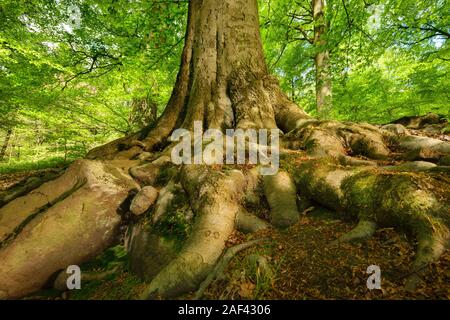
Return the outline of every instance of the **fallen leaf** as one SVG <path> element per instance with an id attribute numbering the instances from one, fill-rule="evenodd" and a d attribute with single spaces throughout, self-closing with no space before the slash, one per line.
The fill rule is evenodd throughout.
<path id="1" fill-rule="evenodd" d="M 253 298 L 253 292 L 255 288 L 255 285 L 251 282 L 247 281 L 249 282 L 245 282 L 240 285 L 240 291 L 239 293 L 242 298 L 247 298 L 249 299 Z"/>

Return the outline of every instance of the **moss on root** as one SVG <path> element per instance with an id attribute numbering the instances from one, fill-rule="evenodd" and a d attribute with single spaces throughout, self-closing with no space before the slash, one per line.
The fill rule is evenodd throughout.
<path id="1" fill-rule="evenodd" d="M 164 215 L 151 227 L 152 231 L 170 241 L 175 241 L 175 248 L 178 252 L 191 234 L 193 221 L 193 214 L 189 206 L 189 200 L 184 192 L 178 190 L 181 192 L 174 192 L 174 198 L 170 203 Z"/>
<path id="2" fill-rule="evenodd" d="M 164 164 L 163 164 L 160 169 L 155 181 L 155 186 L 163 186 L 167 185 L 172 178 L 176 176 L 179 171 L 179 168 L 173 165 L 173 164 L 169 162 Z"/>
<path id="3" fill-rule="evenodd" d="M 405 231 L 415 237 L 418 243 L 415 260 L 412 266 L 412 274 L 408 279 L 406 288 L 413 291 L 418 283 L 418 273 L 440 257 L 448 245 L 450 237 L 450 198 L 448 192 L 450 188 L 449 177 L 444 174 L 428 174 L 417 172 L 397 172 L 384 170 L 376 167 L 347 167 L 328 162 L 323 158 L 309 160 L 298 165 L 294 170 L 298 191 L 323 205 L 339 212 L 358 221 L 357 227 L 340 239 L 351 241 L 369 237 L 374 233 L 377 227 L 395 227 Z"/>

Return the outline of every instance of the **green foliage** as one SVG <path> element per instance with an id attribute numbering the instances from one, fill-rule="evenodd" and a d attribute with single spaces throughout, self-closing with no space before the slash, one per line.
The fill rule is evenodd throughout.
<path id="1" fill-rule="evenodd" d="M 174 83 L 180 59 L 186 25 L 187 1 L 100 1 L 96 0 L 26 1 L 0 0 L 0 150 L 4 144 L 9 129 L 13 132 L 7 144 L 2 166 L 20 167 L 20 163 L 39 163 L 48 158 L 58 158 L 68 161 L 83 156 L 92 148 L 150 125 L 163 111 Z M 315 84 L 314 55 L 320 50 L 328 49 L 331 57 L 331 77 L 333 81 L 333 116 L 338 119 L 381 123 L 390 121 L 402 116 L 423 114 L 431 111 L 449 115 L 449 18 L 449 1 L 401 0 L 328 0 L 325 9 L 325 21 L 328 26 L 325 49 L 314 43 L 314 25 L 310 0 L 260 0 L 261 29 L 267 61 L 272 72 L 278 75 L 282 87 L 295 102 L 315 115 Z"/>
<path id="2" fill-rule="evenodd" d="M 34 162 L 24 161 L 0 163 L 0 174 L 8 174 L 17 172 L 28 171 L 40 170 L 54 168 L 63 167 L 69 164 L 71 162 L 66 161 L 62 158 L 53 157 L 49 157 L 49 158 L 41 160 Z"/>
<path id="3" fill-rule="evenodd" d="M 68 159 L 84 156 L 88 150 L 98 145 L 136 131 L 152 123 L 157 115 L 161 114 L 169 97 L 175 79 L 184 38 L 186 2 L 124 1 L 120 2 L 78 1 L 30 1 L 18 3 L 10 0 L 0 0 L 0 149 L 8 130 L 13 129 L 13 138 L 9 142 L 4 160 L 11 164 L 12 160 L 33 162 L 54 156 L 60 156 L 62 145 L 64 149 L 62 157 Z"/>
<path id="4" fill-rule="evenodd" d="M 326 36 L 327 46 L 331 56 L 331 76 L 333 80 L 333 106 L 334 118 L 343 120 L 366 121 L 376 123 L 388 122 L 405 115 L 417 115 L 429 112 L 436 112 L 449 115 L 448 100 L 448 76 L 450 55 L 448 41 L 450 36 L 449 19 L 450 7 L 448 1 L 378 0 L 369 2 L 361 0 L 328 0 L 325 12 L 328 29 Z M 303 0 L 294 2 L 287 0 L 270 1 L 260 0 L 262 34 L 267 58 L 270 67 L 279 77 L 282 86 L 289 96 L 309 112 L 315 114 L 315 85 L 314 54 L 321 49 L 314 44 L 313 37 L 314 24 L 312 16 L 311 0 Z"/>

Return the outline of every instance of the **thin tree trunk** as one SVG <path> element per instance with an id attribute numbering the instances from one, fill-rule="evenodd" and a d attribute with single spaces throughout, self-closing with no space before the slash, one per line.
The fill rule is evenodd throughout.
<path id="1" fill-rule="evenodd" d="M 319 118 L 324 119 L 329 118 L 330 116 L 332 105 L 332 88 L 330 70 L 330 54 L 327 48 L 327 41 L 326 37 L 328 28 L 324 13 L 326 2 L 325 0 L 313 0 L 312 4 L 313 8 L 314 26 L 314 43 L 316 50 L 315 60 L 316 76 L 316 99 L 317 111 Z"/>
<path id="2" fill-rule="evenodd" d="M 8 129 L 3 145 L 0 151 L 0 161 L 3 161 L 4 157 L 6 153 L 7 148 L 9 144 L 9 143 L 12 133 L 13 130 L 12 129 Z"/>
<path id="3" fill-rule="evenodd" d="M 148 101 L 149 107 L 151 111 L 150 116 L 151 114 L 150 119 L 151 123 L 154 123 L 157 119 L 157 104 L 153 101 L 150 99 L 148 99 Z"/>

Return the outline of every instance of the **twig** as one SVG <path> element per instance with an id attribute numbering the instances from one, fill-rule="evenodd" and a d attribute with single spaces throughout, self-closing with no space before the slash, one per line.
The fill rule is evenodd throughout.
<path id="1" fill-rule="evenodd" d="M 194 299 L 197 300 L 201 299 L 205 291 L 208 287 L 217 277 L 223 273 L 230 262 L 235 255 L 241 251 L 246 249 L 263 241 L 267 239 L 264 238 L 263 239 L 259 239 L 243 243 L 229 248 L 216 265 L 214 269 L 202 283 L 199 288 L 195 295 Z"/>

